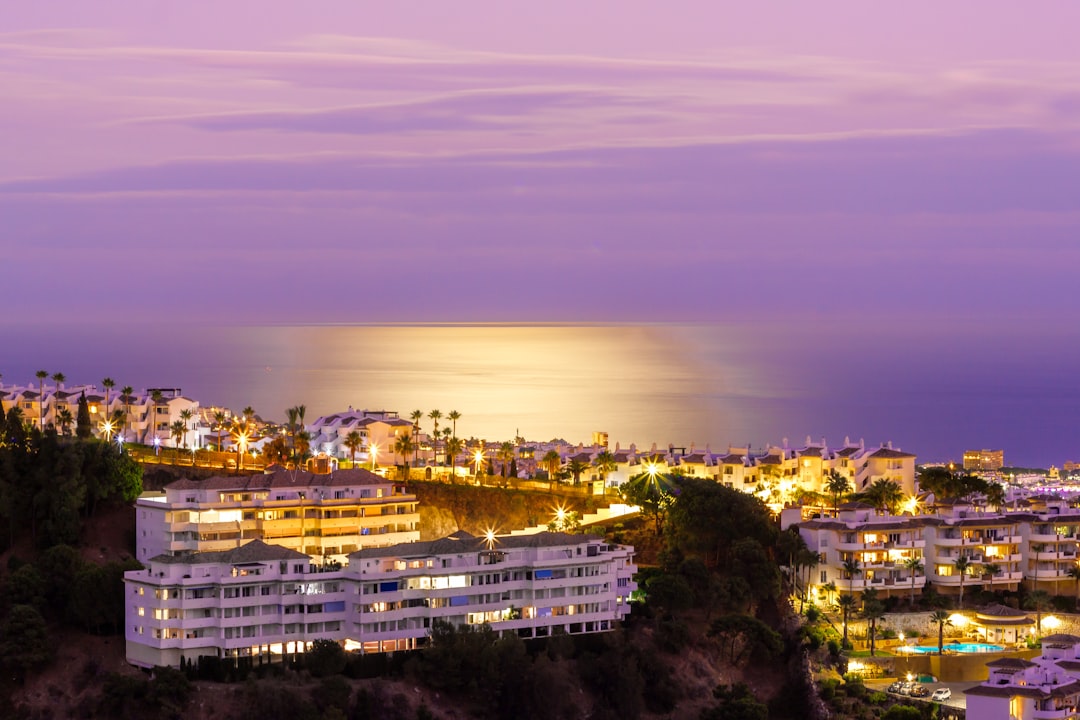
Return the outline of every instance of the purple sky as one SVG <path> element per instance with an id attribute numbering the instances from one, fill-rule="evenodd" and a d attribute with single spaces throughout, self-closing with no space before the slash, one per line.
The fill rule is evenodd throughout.
<path id="1" fill-rule="evenodd" d="M 1080 255 L 1080 4 L 1066 0 L 1030 6 L 998 1 L 832 2 L 477 1 L 345 2 L 71 0 L 11 5 L 0 23 L 0 250 L 4 265 L 0 301 L 9 322 L 64 323 L 94 320 L 292 324 L 415 321 L 681 321 L 774 323 L 889 335 L 882 327 L 928 328 L 944 354 L 989 337 L 1080 352 L 1077 288 Z"/>

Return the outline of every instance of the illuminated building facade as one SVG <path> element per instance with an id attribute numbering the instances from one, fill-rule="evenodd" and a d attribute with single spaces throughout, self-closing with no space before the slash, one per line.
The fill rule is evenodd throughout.
<path id="1" fill-rule="evenodd" d="M 230 658 L 259 656 L 268 659 L 305 651 L 316 638 L 340 642 L 348 649 L 371 653 L 417 648 L 425 644 L 432 624 L 439 620 L 458 625 L 488 624 L 498 633 L 513 633 L 525 638 L 609 631 L 629 612 L 628 600 L 635 589 L 633 548 L 605 543 L 600 537 L 555 533 L 487 539 L 461 533 L 439 540 L 365 549 L 349 555 L 347 567 L 316 565 L 303 553 L 255 540 L 231 550 L 182 556 L 157 556 L 146 562 L 146 569 L 125 573 L 127 659 L 138 666 L 179 665 L 182 658 L 193 661 L 202 656 Z"/>
<path id="2" fill-rule="evenodd" d="M 246 476 L 215 477 L 200 481 L 184 479 L 169 484 L 161 493 L 145 492 L 136 502 L 136 558 L 143 563 L 156 556 L 230 550 L 256 539 L 295 550 L 314 558 L 344 561 L 346 555 L 363 547 L 412 542 L 419 539 L 419 518 L 416 496 L 405 492 L 404 487 L 364 469 L 348 469 L 325 474 L 279 468 L 271 473 Z"/>
<path id="3" fill-rule="evenodd" d="M 968 450 L 963 453 L 963 470 L 986 471 L 993 471 L 1000 470 L 1004 465 L 1003 450 Z"/>
<path id="4" fill-rule="evenodd" d="M 987 663 L 989 678 L 982 683 L 965 691 L 967 716 L 981 720 L 1075 720 L 1080 714 L 1080 637 L 1063 634 L 1042 637 L 1042 654 L 1030 660 L 1018 658 L 1003 658 Z"/>

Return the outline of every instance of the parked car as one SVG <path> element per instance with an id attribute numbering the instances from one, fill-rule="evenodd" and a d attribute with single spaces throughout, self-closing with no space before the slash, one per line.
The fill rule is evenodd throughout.
<path id="1" fill-rule="evenodd" d="M 942 687 L 935 690 L 931 698 L 933 701 L 940 702 L 947 700 L 951 698 L 951 689 L 947 687 Z"/>
<path id="2" fill-rule="evenodd" d="M 917 685 L 911 689 L 910 695 L 914 697 L 926 697 L 930 695 L 930 691 L 926 687 L 922 685 Z"/>
<path id="3" fill-rule="evenodd" d="M 889 685 L 886 692 L 893 693 L 899 693 L 901 688 L 905 684 L 901 681 L 895 681 Z"/>
<path id="4" fill-rule="evenodd" d="M 914 683 L 910 682 L 903 682 L 899 688 L 898 693 L 902 695 L 910 695 L 914 687 Z"/>

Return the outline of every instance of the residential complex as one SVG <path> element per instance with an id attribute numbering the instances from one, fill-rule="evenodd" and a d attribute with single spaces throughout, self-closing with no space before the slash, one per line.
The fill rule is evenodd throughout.
<path id="1" fill-rule="evenodd" d="M 987 663 L 989 678 L 982 683 L 965 691 L 967 717 L 983 720 L 1075 720 L 1080 714 L 1080 637 L 1063 633 L 1042 637 L 1042 654 L 1030 660 L 1018 658 L 1003 658 Z"/>
<path id="2" fill-rule="evenodd" d="M 608 544 L 598 537 L 548 532 L 527 536 L 478 538 L 462 531 L 444 539 L 365 549 L 349 554 L 346 566 L 313 564 L 308 555 L 256 539 L 229 550 L 179 556 L 159 555 L 144 562 L 145 569 L 125 573 L 127 659 L 143 668 L 158 665 L 178 666 L 182 658 L 259 656 L 269 658 L 305 651 L 313 640 L 322 638 L 342 642 L 346 648 L 371 653 L 410 649 L 425 645 L 432 624 L 439 620 L 458 625 L 490 625 L 495 631 L 529 638 L 561 633 L 575 634 L 608 631 L 629 612 L 628 599 L 636 587 L 632 547 Z"/>
<path id="3" fill-rule="evenodd" d="M 167 485 L 163 492 L 146 492 L 136 501 L 136 557 L 141 563 L 160 555 L 170 556 L 234 549 L 256 538 L 314 558 L 344 561 L 345 556 L 361 548 L 411 542 L 419 539 L 417 499 L 402 486 L 364 469 L 339 470 L 326 475 L 274 466 L 265 474 L 216 477 L 200 481 L 182 479 Z"/>
<path id="4" fill-rule="evenodd" d="M 1018 509 L 993 512 L 969 503 L 940 503 L 918 515 L 910 511 L 896 516 L 880 512 L 862 503 L 845 503 L 833 517 L 802 518 L 802 508 L 792 508 L 783 512 L 782 527 L 795 526 L 811 551 L 820 556 L 811 584 L 815 593 L 856 592 L 875 587 L 884 596 L 919 592 L 928 582 L 940 593 L 957 594 L 964 588 L 1016 590 L 1019 583 L 1056 594 L 1075 580 L 1070 574 L 1077 565 L 1080 512 L 1061 499 L 1038 497 L 1019 503 Z M 857 562 L 857 571 L 849 572 L 850 560 Z"/>

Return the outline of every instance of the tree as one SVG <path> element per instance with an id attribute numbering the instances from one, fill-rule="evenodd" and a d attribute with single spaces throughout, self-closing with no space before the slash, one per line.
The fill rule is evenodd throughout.
<path id="1" fill-rule="evenodd" d="M 438 465 L 438 456 L 439 420 L 442 416 L 441 412 L 437 409 L 434 409 L 428 413 L 428 417 L 433 421 L 434 429 L 432 437 L 433 445 L 433 461 L 435 465 Z"/>
<path id="2" fill-rule="evenodd" d="M 970 558 L 965 555 L 962 555 L 954 561 L 953 566 L 959 575 L 960 581 L 959 607 L 963 608 L 963 598 L 964 582 L 965 576 L 972 565 Z"/>
<path id="3" fill-rule="evenodd" d="M 171 437 L 173 438 L 175 447 L 179 450 L 182 439 L 186 433 L 186 426 L 182 420 L 176 420 L 169 427 Z"/>
<path id="4" fill-rule="evenodd" d="M 629 503 L 640 507 L 642 514 L 653 519 L 656 537 L 661 536 L 668 512 L 674 504 L 678 489 L 671 477 L 659 474 L 642 473 L 632 478 L 622 486 L 622 493 L 625 500 Z"/>
<path id="5" fill-rule="evenodd" d="M 833 498 L 833 504 L 834 516 L 837 515 L 839 498 L 851 491 L 851 485 L 847 477 L 843 475 L 834 469 L 830 469 L 827 477 L 826 488 Z"/>
<path id="6" fill-rule="evenodd" d="M 461 413 L 455 410 L 451 410 L 446 417 L 452 422 L 452 431 L 451 436 L 455 438 L 457 437 L 456 432 L 456 424 L 457 420 L 461 418 Z"/>
<path id="7" fill-rule="evenodd" d="M 864 497 L 880 512 L 895 513 L 896 509 L 904 497 L 902 489 L 896 482 L 884 478 L 880 478 L 863 492 Z"/>
<path id="8" fill-rule="evenodd" d="M 49 373 L 44 370 L 40 370 L 35 373 L 35 375 L 39 382 L 39 429 L 44 430 L 44 418 L 45 394 L 46 389 L 45 380 L 49 377 Z"/>
<path id="9" fill-rule="evenodd" d="M 567 466 L 573 478 L 574 484 L 576 485 L 580 483 L 580 477 L 589 467 L 585 462 L 577 458 L 572 458 L 569 462 Z"/>
<path id="10" fill-rule="evenodd" d="M 60 372 L 56 372 L 51 377 L 55 384 L 57 396 L 55 397 L 54 404 L 54 408 L 56 404 L 55 400 L 58 400 L 58 394 L 62 385 L 66 380 L 66 376 Z M 59 424 L 59 414 L 55 414 L 54 424 Z M 70 417 L 70 412 L 68 412 L 68 416 Z M 66 435 L 66 430 L 64 434 Z"/>
<path id="11" fill-rule="evenodd" d="M 62 436 L 68 436 L 70 428 L 74 421 L 74 418 L 68 408 L 62 408 L 57 414 L 57 422 L 61 428 Z"/>
<path id="12" fill-rule="evenodd" d="M 993 594 L 993 589 L 994 577 L 1002 571 L 1001 566 L 995 563 L 988 563 L 983 566 L 983 572 L 990 577 L 989 593 Z"/>
<path id="13" fill-rule="evenodd" d="M 1075 594 L 1074 607 L 1080 607 L 1080 566 L 1074 564 L 1069 569 L 1067 574 L 1071 579 L 1075 581 Z"/>
<path id="14" fill-rule="evenodd" d="M 848 647 L 848 621 L 850 614 L 854 609 L 857 603 L 854 595 L 843 595 L 839 597 L 837 603 L 841 610 L 843 631 L 842 646 Z"/>
<path id="15" fill-rule="evenodd" d="M 409 435 L 401 435 L 396 438 L 393 451 L 402 457 L 402 480 L 408 480 L 408 456 L 413 450 L 412 440 Z"/>
<path id="16" fill-rule="evenodd" d="M 882 716 L 882 720 L 920 720 L 924 717 L 922 711 L 917 707 L 909 705 L 903 705 L 897 704 L 889 708 Z"/>
<path id="17" fill-rule="evenodd" d="M 124 407 L 124 418 L 123 422 L 124 434 L 126 435 L 130 422 L 130 405 L 133 398 L 133 392 L 134 390 L 132 386 L 124 386 L 121 390 L 122 400 Z"/>
<path id="18" fill-rule="evenodd" d="M 81 439 L 86 439 L 91 437 L 92 428 L 91 427 L 91 419 L 88 404 L 85 397 L 85 393 L 81 393 L 78 404 L 76 424 L 76 436 Z"/>
<path id="19" fill-rule="evenodd" d="M 594 459 L 593 464 L 597 471 L 601 482 L 605 482 L 608 474 L 617 468 L 617 464 L 614 455 L 608 451 L 604 450 L 597 454 L 596 458 Z"/>
<path id="20" fill-rule="evenodd" d="M 105 394 L 103 411 L 102 413 L 103 417 L 109 417 L 111 412 L 110 405 L 110 391 L 115 385 L 115 381 L 109 377 L 105 377 L 102 382 Z"/>
<path id="21" fill-rule="evenodd" d="M 903 567 L 910 572 L 911 582 L 911 592 L 909 605 L 913 608 L 915 603 L 915 585 L 918 573 L 924 572 L 924 566 L 920 557 L 913 555 L 903 561 Z"/>
<path id="22" fill-rule="evenodd" d="M 44 666 L 51 661 L 54 651 L 49 637 L 46 623 L 40 612 L 31 605 L 17 604 L 11 607 L 0 628 L 0 666 L 21 681 L 28 672 Z"/>
<path id="23" fill-rule="evenodd" d="M 737 666 L 744 660 L 759 652 L 769 658 L 777 657 L 783 651 L 783 643 L 780 635 L 760 620 L 751 616 L 740 614 L 730 614 L 714 619 L 707 635 L 720 641 L 722 654 L 727 656 L 728 661 Z"/>
<path id="24" fill-rule="evenodd" d="M 946 625 L 951 626 L 952 622 L 948 611 L 939 609 L 933 612 L 930 617 L 930 622 L 938 624 L 938 646 L 939 656 L 943 651 L 943 646 L 944 628 Z"/>
<path id="25" fill-rule="evenodd" d="M 464 450 L 464 442 L 455 436 L 453 436 L 446 442 L 446 450 L 447 456 L 450 461 L 451 469 L 451 477 L 453 482 L 456 482 L 456 457 Z"/>
<path id="26" fill-rule="evenodd" d="M 362 447 L 363 441 L 359 431 L 353 430 L 347 434 L 343 444 L 350 452 L 352 465 L 355 466 L 356 452 Z"/>
<path id="27" fill-rule="evenodd" d="M 347 656 L 341 645 L 336 641 L 325 639 L 317 639 L 312 642 L 312 647 L 304 655 L 304 665 L 314 677 L 322 678 L 340 674 L 344 671 L 347 663 Z"/>
<path id="28" fill-rule="evenodd" d="M 1038 590 L 1039 568 L 1040 554 L 1046 551 L 1046 544 L 1042 543 L 1031 543 L 1030 548 L 1035 556 L 1034 568 L 1033 569 L 1034 588 Z"/>
<path id="29" fill-rule="evenodd" d="M 553 449 L 546 452 L 541 461 L 548 474 L 549 484 L 549 490 L 553 489 L 556 479 L 556 475 L 561 466 L 562 462 L 561 455 Z"/>
<path id="30" fill-rule="evenodd" d="M 184 448 L 188 448 L 187 436 L 189 428 L 189 423 L 193 416 L 193 410 L 186 408 L 180 411 L 180 421 L 184 424 L 183 443 Z"/>
<path id="31" fill-rule="evenodd" d="M 224 451 L 223 440 L 224 431 L 227 418 L 226 413 L 222 410 L 216 410 L 213 417 L 217 431 L 218 438 L 217 451 L 222 452 Z"/>
<path id="32" fill-rule="evenodd" d="M 1024 604 L 1026 609 L 1034 609 L 1036 612 L 1036 633 L 1038 638 L 1042 638 L 1042 629 L 1041 625 L 1042 619 L 1042 614 L 1051 604 L 1051 597 L 1046 591 L 1040 590 L 1036 590 L 1028 594 Z"/>
<path id="33" fill-rule="evenodd" d="M 861 565 L 857 556 L 853 555 L 844 560 L 842 567 L 849 580 L 849 593 L 853 594 L 854 592 L 853 586 L 855 577 L 862 573 Z"/>
<path id="34" fill-rule="evenodd" d="M 412 434 L 413 436 L 413 464 L 414 466 L 418 465 L 419 437 L 420 427 L 419 422 L 424 416 L 423 412 L 418 409 L 413 411 L 410 415 L 413 422 Z"/>
<path id="35" fill-rule="evenodd" d="M 876 632 L 877 622 L 885 615 L 885 608 L 883 602 L 878 598 L 876 588 L 870 588 L 862 591 L 863 612 L 862 610 L 863 617 L 869 622 L 868 633 L 870 644 L 870 652 L 871 656 L 875 656 L 876 642 Z"/>

